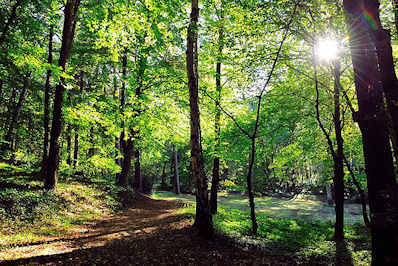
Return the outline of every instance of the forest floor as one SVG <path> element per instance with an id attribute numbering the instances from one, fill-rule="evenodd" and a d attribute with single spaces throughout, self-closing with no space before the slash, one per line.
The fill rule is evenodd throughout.
<path id="1" fill-rule="evenodd" d="M 176 195 L 170 192 L 156 191 L 151 197 L 136 193 L 130 189 L 115 186 L 112 181 L 105 178 L 61 178 L 54 193 L 42 190 L 42 182 L 28 178 L 15 178 L 11 177 L 0 181 L 0 265 L 43 265 L 163 265 L 370 265 L 370 234 L 362 224 L 346 225 L 345 230 L 346 241 L 339 243 L 333 242 L 333 223 L 313 219 L 304 212 L 315 214 L 319 208 L 328 207 L 317 201 L 285 200 L 265 197 L 256 199 L 258 210 L 258 235 L 253 235 L 251 231 L 250 215 L 247 209 L 247 199 L 241 195 L 220 193 L 218 211 L 212 218 L 217 236 L 212 240 L 201 239 L 192 225 L 195 215 L 195 204 L 193 195 Z"/>
<path id="2" fill-rule="evenodd" d="M 196 231 L 192 226 L 192 220 L 184 214 L 178 211 L 182 201 L 174 200 L 159 200 L 143 196 L 133 207 L 117 215 L 104 216 L 90 225 L 81 225 L 79 230 L 74 229 L 74 233 L 60 237 L 48 237 L 40 241 L 27 243 L 23 245 L 9 249 L 0 253 L 1 265 L 121 265 L 270 265 L 317 265 L 313 262 L 309 263 L 301 262 L 285 256 L 267 256 L 252 247 L 236 244 L 233 240 L 226 237 L 219 236 L 212 240 L 206 240 L 199 237 Z"/>

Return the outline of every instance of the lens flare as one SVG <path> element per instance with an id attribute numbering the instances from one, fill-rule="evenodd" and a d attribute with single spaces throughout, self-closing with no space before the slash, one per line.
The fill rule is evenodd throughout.
<path id="1" fill-rule="evenodd" d="M 320 60 L 329 62 L 337 58 L 339 53 L 339 50 L 340 46 L 338 41 L 333 39 L 325 39 L 318 41 L 316 48 L 316 55 Z"/>

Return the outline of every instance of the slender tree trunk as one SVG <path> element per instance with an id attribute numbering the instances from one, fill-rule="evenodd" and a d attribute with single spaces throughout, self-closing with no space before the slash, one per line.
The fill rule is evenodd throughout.
<path id="1" fill-rule="evenodd" d="M 89 140 L 90 146 L 87 152 L 87 156 L 90 157 L 94 156 L 95 152 L 94 137 L 94 128 L 95 127 L 91 126 L 89 136 Z"/>
<path id="2" fill-rule="evenodd" d="M 220 127 L 221 113 L 220 104 L 222 95 L 221 74 L 222 61 L 222 57 L 224 42 L 224 30 L 221 24 L 219 29 L 218 44 L 218 57 L 216 65 L 216 82 L 217 98 L 215 118 L 215 143 L 214 152 L 213 171 L 211 191 L 210 198 L 210 210 L 212 214 L 217 214 L 217 197 L 220 178 L 220 158 L 219 151 L 221 142 L 220 133 Z M 223 20 L 223 2 L 222 0 L 221 9 L 221 15 L 220 20 Z M 220 22 L 223 23 L 223 21 Z"/>
<path id="3" fill-rule="evenodd" d="M 47 161 L 46 173 L 45 188 L 49 190 L 55 190 L 57 182 L 57 173 L 59 162 L 59 137 L 61 133 L 62 125 L 62 112 L 63 100 L 65 89 L 65 79 L 61 76 L 60 82 L 56 87 L 54 101 L 53 119 L 52 122 L 50 143 L 48 160 Z M 71 0 L 66 2 L 64 13 L 64 23 L 60 56 L 58 63 L 62 70 L 66 71 L 66 64 L 70 51 L 74 35 L 78 7 L 80 3 L 80 0 Z"/>
<path id="4" fill-rule="evenodd" d="M 78 129 L 76 126 L 74 130 L 75 132 L 74 141 L 74 145 L 73 162 L 73 167 L 75 170 L 78 165 L 78 161 L 79 147 L 79 136 Z"/>
<path id="5" fill-rule="evenodd" d="M 27 88 L 29 85 L 29 81 L 30 73 L 28 73 L 25 77 L 23 87 L 19 97 L 18 101 L 10 118 L 10 123 L 6 134 L 4 138 L 7 143 L 6 145 L 3 145 L 2 150 L 3 153 L 8 150 L 12 149 L 12 145 L 14 138 L 14 131 L 17 125 L 22 107 L 24 102 L 27 90 Z"/>
<path id="6" fill-rule="evenodd" d="M 165 161 L 162 169 L 161 180 L 161 189 L 163 190 L 165 189 L 167 185 L 166 184 L 166 172 L 165 174 L 166 169 L 167 161 Z"/>
<path id="7" fill-rule="evenodd" d="M 17 1 L 12 8 L 10 16 L 7 21 L 0 36 L 0 47 L 1 47 L 9 31 L 10 27 L 15 21 L 17 17 L 17 10 L 21 7 L 24 2 L 24 0 L 17 0 Z"/>
<path id="8" fill-rule="evenodd" d="M 334 175 L 333 179 L 334 187 L 334 193 L 336 221 L 335 225 L 334 236 L 335 240 L 340 240 L 344 239 L 344 174 L 343 151 L 343 141 L 341 133 L 340 108 L 340 87 L 341 89 L 340 81 L 340 64 L 336 59 L 333 63 L 334 67 L 333 73 L 334 77 L 334 113 L 333 117 L 337 146 L 337 152 L 335 149 L 332 141 L 320 118 L 319 101 L 319 94 L 317 68 L 314 59 L 313 63 L 316 97 L 315 107 L 316 111 L 316 118 L 319 126 L 326 139 L 334 164 Z"/>
<path id="9" fill-rule="evenodd" d="M 73 163 L 73 167 L 75 170 L 79 163 L 78 161 L 79 157 L 79 127 L 76 125 L 74 129 L 75 133 L 74 140 L 74 146 Z M 83 92 L 84 88 L 84 72 L 82 71 L 80 71 L 79 79 L 80 79 L 79 83 L 80 91 L 80 96 Z"/>
<path id="10" fill-rule="evenodd" d="M 139 189 L 138 190 L 138 191 L 143 192 L 143 186 L 141 173 L 140 156 L 140 150 L 137 146 L 134 153 L 134 172 L 135 188 Z"/>
<path id="11" fill-rule="evenodd" d="M 49 114 L 50 110 L 50 81 L 52 73 L 51 69 L 47 70 L 46 78 L 44 96 L 44 107 L 43 124 L 44 128 L 43 147 L 43 151 L 41 167 L 41 176 L 44 177 L 46 170 L 47 160 L 48 156 L 49 136 L 50 131 L 49 126 L 50 118 Z M 49 40 L 48 47 L 48 64 L 51 65 L 53 64 L 53 40 L 54 30 L 53 26 L 50 26 Z"/>
<path id="12" fill-rule="evenodd" d="M 369 229 L 370 227 L 370 222 L 369 217 L 367 211 L 366 199 L 365 194 L 360 184 L 357 180 L 353 171 L 348 161 L 344 155 L 344 161 L 349 172 L 352 178 L 353 182 L 357 189 L 360 196 L 361 205 L 362 207 L 362 211 L 364 223 Z"/>
<path id="13" fill-rule="evenodd" d="M 186 63 L 188 80 L 190 107 L 190 136 L 192 170 L 196 186 L 196 214 L 194 226 L 198 228 L 200 235 L 210 238 L 214 235 L 213 226 L 208 197 L 207 179 L 204 169 L 204 161 L 201 143 L 200 114 L 198 100 L 198 92 L 199 88 L 198 83 L 198 51 L 197 47 L 198 35 L 198 25 L 199 11 L 198 0 L 191 0 L 191 10 L 190 21 L 187 32 L 187 40 Z"/>
<path id="14" fill-rule="evenodd" d="M 71 130 L 71 126 L 69 125 L 68 124 L 66 132 L 67 136 L 66 135 L 67 147 L 67 163 L 70 167 L 72 164 L 72 145 Z"/>
<path id="15" fill-rule="evenodd" d="M 335 207 L 336 217 L 335 232 L 334 237 L 336 240 L 340 240 L 344 239 L 344 160 L 343 162 L 344 152 L 343 141 L 341 124 L 340 113 L 341 113 L 340 106 L 340 96 L 341 84 L 340 85 L 341 68 L 340 63 L 337 59 L 334 63 L 334 114 L 333 118 L 334 122 L 334 127 L 336 139 L 337 149 L 336 153 L 334 157 L 334 172 L 335 194 Z"/>
<path id="16" fill-rule="evenodd" d="M 372 265 L 398 265 L 398 252 L 395 250 L 398 245 L 398 196 L 392 158 L 391 149 L 389 143 L 383 100 L 383 92 L 376 77 L 378 76 L 377 59 L 374 52 L 375 48 L 372 43 L 371 32 L 371 27 L 364 23 L 361 23 L 365 5 L 362 0 L 344 0 L 344 8 L 346 12 L 347 22 L 349 29 L 351 48 L 351 52 L 355 76 L 355 81 L 359 110 L 358 121 L 362 134 L 363 146 L 368 187 L 371 218 L 372 250 Z"/>
<path id="17" fill-rule="evenodd" d="M 254 234 L 257 234 L 258 226 L 255 213 L 255 210 L 254 195 L 252 191 L 252 181 L 254 164 L 255 160 L 256 150 L 256 138 L 254 135 L 251 139 L 251 148 L 249 161 L 249 165 L 247 177 L 247 183 L 248 195 L 249 199 L 250 211 L 252 226 L 252 230 Z"/>
<path id="18" fill-rule="evenodd" d="M 174 165 L 174 190 L 176 194 L 180 194 L 180 183 L 179 178 L 178 161 L 178 154 L 176 149 L 176 145 L 174 143 L 173 148 L 173 155 L 174 161 L 173 159 Z"/>

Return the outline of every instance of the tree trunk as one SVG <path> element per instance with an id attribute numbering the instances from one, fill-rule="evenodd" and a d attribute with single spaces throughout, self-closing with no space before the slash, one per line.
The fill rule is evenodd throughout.
<path id="1" fill-rule="evenodd" d="M 219 151 L 221 142 L 220 133 L 220 127 L 221 113 L 220 104 L 222 95 L 221 74 L 222 61 L 222 57 L 224 42 L 224 30 L 221 24 L 219 29 L 218 44 L 218 57 L 216 65 L 216 82 L 217 98 L 215 118 L 215 144 L 214 151 L 213 172 L 211 189 L 210 202 L 210 208 L 211 214 L 217 214 L 217 197 L 220 178 L 220 158 Z M 223 20 L 223 0 L 221 3 L 221 15 L 220 20 Z"/>
<path id="2" fill-rule="evenodd" d="M 17 0 L 17 1 L 12 8 L 10 16 L 7 21 L 0 36 L 0 47 L 1 47 L 9 31 L 10 26 L 13 24 L 16 19 L 17 15 L 17 13 L 16 15 L 18 9 L 24 2 L 24 0 Z"/>
<path id="3" fill-rule="evenodd" d="M 337 149 L 336 153 L 334 157 L 334 177 L 335 199 L 335 206 L 336 218 L 334 238 L 337 240 L 341 240 L 344 239 L 344 160 L 343 162 L 344 151 L 342 133 L 340 114 L 340 94 L 341 86 L 340 81 L 341 71 L 341 67 L 340 62 L 337 60 L 335 60 L 333 74 L 334 72 L 334 115 L 333 117 L 335 134 L 336 138 Z"/>
<path id="4" fill-rule="evenodd" d="M 40 175 L 44 178 L 46 171 L 47 160 L 48 156 L 49 136 L 50 131 L 49 126 L 50 118 L 49 114 L 50 110 L 50 81 L 52 73 L 51 69 L 47 70 L 46 78 L 44 96 L 44 106 L 43 125 L 44 129 L 43 144 L 43 151 L 41 167 L 41 173 Z M 53 64 L 53 43 L 54 27 L 50 26 L 49 40 L 48 47 L 48 64 L 51 65 Z"/>
<path id="5" fill-rule="evenodd" d="M 78 129 L 79 128 L 75 127 L 74 145 L 73 162 L 73 167 L 75 170 L 78 164 L 79 145 L 79 136 Z"/>
<path id="6" fill-rule="evenodd" d="M 199 13 L 198 0 L 191 0 L 191 10 L 190 21 L 187 32 L 187 40 L 186 63 L 188 80 L 190 107 L 190 135 L 191 157 L 193 175 L 196 185 L 196 214 L 194 226 L 198 228 L 200 235 L 210 239 L 214 234 L 212 218 L 210 211 L 208 196 L 207 180 L 204 168 L 204 161 L 201 143 L 200 114 L 198 100 L 198 92 L 199 88 L 198 83 L 198 51 L 197 47 L 198 35 L 198 23 Z"/>
<path id="7" fill-rule="evenodd" d="M 71 130 L 71 126 L 69 125 L 68 124 L 66 132 L 67 136 L 66 135 L 67 147 L 67 162 L 68 166 L 71 166 L 72 164 L 72 145 Z"/>
<path id="8" fill-rule="evenodd" d="M 141 174 L 140 155 L 140 150 L 138 147 L 135 149 L 134 156 L 134 180 L 135 188 L 139 190 L 137 191 L 143 192 L 143 182 Z"/>
<path id="9" fill-rule="evenodd" d="M 4 139 L 7 143 L 2 147 L 2 153 L 6 152 L 7 150 L 11 150 L 14 137 L 14 131 L 19 119 L 20 114 L 26 94 L 28 85 L 29 85 L 29 81 L 30 73 L 28 73 L 25 77 L 23 87 L 19 97 L 18 101 L 10 118 L 10 123 L 6 134 L 4 138 Z"/>
<path id="10" fill-rule="evenodd" d="M 167 187 L 166 182 L 166 172 L 165 174 L 166 169 L 167 161 L 165 161 L 162 169 L 161 180 L 161 189 L 163 190 Z"/>
<path id="11" fill-rule="evenodd" d="M 56 87 L 54 101 L 53 119 L 52 123 L 49 153 L 46 170 L 45 188 L 49 190 L 55 190 L 57 182 L 57 173 L 59 162 L 59 137 L 61 133 L 62 125 L 62 114 L 63 98 L 65 90 L 65 80 L 62 76 Z M 71 0 L 66 2 L 64 13 L 64 22 L 62 38 L 62 42 L 59 61 L 58 64 L 64 72 L 66 69 L 66 64 L 70 51 L 74 35 L 75 28 L 78 8 L 81 0 Z"/>
<path id="12" fill-rule="evenodd" d="M 122 162 L 122 169 L 120 175 L 119 173 L 118 182 L 117 184 L 120 186 L 124 186 L 127 187 L 128 185 L 128 179 L 129 173 L 131 166 L 132 155 L 133 155 L 134 144 L 131 138 L 126 141 L 126 145 L 124 151 L 124 158 Z"/>
<path id="13" fill-rule="evenodd" d="M 394 17 L 394 21 L 396 33 L 398 36 L 398 0 L 393 0 Z"/>
<path id="14" fill-rule="evenodd" d="M 331 184 L 327 184 L 325 188 L 326 188 L 326 190 L 327 202 L 329 206 L 333 205 L 333 201 L 334 201 L 333 199 L 332 188 Z"/>
<path id="15" fill-rule="evenodd" d="M 178 156 L 176 148 L 176 146 L 174 143 L 173 148 L 173 155 L 174 161 L 173 159 L 174 165 L 173 163 L 174 169 L 174 190 L 176 194 L 180 194 L 180 183 L 179 178 L 178 161 Z"/>
<path id="16" fill-rule="evenodd" d="M 340 240 L 344 239 L 344 175 L 343 152 L 343 140 L 341 134 L 340 107 L 339 93 L 341 88 L 340 81 L 340 64 L 337 59 L 333 62 L 334 88 L 334 113 L 333 117 L 337 146 L 337 151 L 335 151 L 334 145 L 330 135 L 325 128 L 320 118 L 319 101 L 320 92 L 319 92 L 317 68 L 315 61 L 313 58 L 314 75 L 316 95 L 315 107 L 316 111 L 316 119 L 319 126 L 326 139 L 334 164 L 334 175 L 333 180 L 334 186 L 335 212 L 336 218 L 334 236 L 335 240 Z M 312 55 L 315 55 L 314 50 Z"/>
<path id="17" fill-rule="evenodd" d="M 251 220 L 252 224 L 252 228 L 253 234 L 257 234 L 258 225 L 257 222 L 255 213 L 255 209 L 254 196 L 252 190 L 252 186 L 253 168 L 255 160 L 256 148 L 256 138 L 254 135 L 251 139 L 251 148 L 249 161 L 249 165 L 247 177 L 247 185 L 249 201 L 250 209 Z"/>
<path id="18" fill-rule="evenodd" d="M 374 24 L 372 24 L 370 28 L 373 35 L 378 57 L 378 62 L 381 81 L 383 85 L 384 94 L 387 104 L 387 109 L 388 111 L 386 115 L 387 121 L 387 125 L 396 158 L 398 158 L 398 81 L 396 75 L 392 51 L 390 31 L 382 28 L 379 11 L 379 1 L 375 0 L 365 2 L 367 12 L 369 12 L 374 20 Z"/>
<path id="19" fill-rule="evenodd" d="M 372 265 L 398 265 L 398 253 L 395 248 L 398 246 L 398 198 L 391 151 L 389 143 L 383 100 L 383 92 L 376 77 L 378 76 L 377 61 L 371 36 L 371 27 L 364 23 L 360 23 L 364 10 L 364 2 L 360 0 L 344 0 L 344 7 L 347 17 L 347 23 L 349 28 L 352 59 L 355 76 L 355 81 L 359 110 L 358 121 L 362 134 L 363 146 L 368 187 L 371 218 L 372 250 Z"/>
<path id="20" fill-rule="evenodd" d="M 353 182 L 357 189 L 360 196 L 361 205 L 362 207 L 362 211 L 364 223 L 369 229 L 370 227 L 370 222 L 369 217 L 367 213 L 367 209 L 366 200 L 365 194 L 361 187 L 360 183 L 358 182 L 352 169 L 348 161 L 344 155 L 344 161 L 349 172 L 352 178 Z"/>

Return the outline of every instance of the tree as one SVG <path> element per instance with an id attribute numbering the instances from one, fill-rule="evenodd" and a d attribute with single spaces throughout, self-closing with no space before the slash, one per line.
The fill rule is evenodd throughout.
<path id="1" fill-rule="evenodd" d="M 186 66 L 187 70 L 189 92 L 190 112 L 190 128 L 191 138 L 190 142 L 191 148 L 191 158 L 193 175 L 196 185 L 196 215 L 194 225 L 198 228 L 201 235 L 208 238 L 213 236 L 213 225 L 208 198 L 207 179 L 204 170 L 204 161 L 201 143 L 200 114 L 198 102 L 199 101 L 198 92 L 199 88 L 198 83 L 198 27 L 199 11 L 198 0 L 191 0 L 191 10 L 190 21 L 187 32 Z"/>
<path id="2" fill-rule="evenodd" d="M 222 60 L 224 45 L 224 30 L 223 25 L 224 21 L 224 0 L 221 1 L 220 11 L 218 35 L 218 53 L 217 58 L 215 80 L 216 78 L 216 89 L 217 93 L 216 100 L 216 109 L 214 121 L 215 141 L 214 148 L 213 171 L 211 190 L 210 203 L 211 214 L 217 214 L 217 197 L 218 189 L 220 178 L 220 157 L 219 153 L 221 141 L 220 131 L 221 115 L 221 110 L 219 105 L 221 101 L 222 95 L 221 72 L 222 64 Z"/>
<path id="3" fill-rule="evenodd" d="M 372 20 L 367 23 L 361 23 L 367 4 L 375 4 L 376 1 L 350 0 L 344 0 L 344 6 L 348 28 L 349 28 L 351 53 L 355 77 L 355 83 L 359 110 L 357 120 L 362 133 L 363 146 L 365 161 L 365 166 L 368 185 L 370 210 L 371 214 L 372 252 L 372 265 L 396 265 L 398 261 L 398 254 L 396 250 L 398 243 L 398 198 L 391 151 L 388 136 L 383 98 L 383 92 L 378 79 L 377 59 L 371 33 Z"/>
<path id="4" fill-rule="evenodd" d="M 59 161 L 59 137 L 61 133 L 62 125 L 62 113 L 63 99 L 65 91 L 65 78 L 61 76 L 60 81 L 56 87 L 54 99 L 54 104 L 53 117 L 50 138 L 50 144 L 45 177 L 45 188 L 49 190 L 55 190 L 57 182 L 57 173 Z M 66 71 L 66 65 L 69 55 L 74 37 L 77 19 L 77 14 L 80 0 L 67 0 L 64 10 L 64 22 L 62 38 L 62 42 L 58 64 L 62 69 L 62 71 Z"/>

